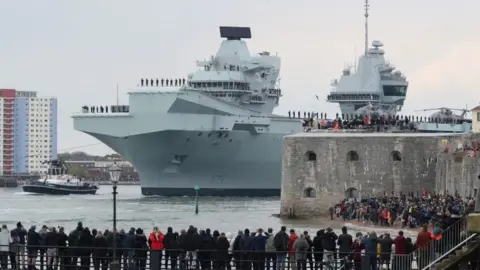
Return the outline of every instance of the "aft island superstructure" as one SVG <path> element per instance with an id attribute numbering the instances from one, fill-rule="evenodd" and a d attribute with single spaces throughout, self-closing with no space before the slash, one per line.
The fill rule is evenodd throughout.
<path id="1" fill-rule="evenodd" d="M 201 70 L 188 75 L 187 79 L 143 79 L 140 85 L 129 93 L 129 105 L 115 106 L 109 114 L 91 113 L 92 108 L 84 107 L 84 113 L 73 116 L 75 129 L 86 133 L 98 139 L 130 161 L 139 173 L 143 195 L 182 196 L 195 194 L 194 186 L 200 187 L 200 195 L 213 196 L 280 196 L 282 141 L 284 135 L 304 130 L 299 120 L 272 114 L 282 96 L 282 90 L 277 86 L 281 63 L 280 57 L 264 52 L 252 55 L 243 39 L 251 38 L 250 27 L 220 27 L 220 33 L 223 40 L 217 54 L 197 63 Z"/>
<path id="2" fill-rule="evenodd" d="M 353 67 L 347 67 L 343 69 L 342 76 L 338 79 L 333 80 L 331 84 L 332 88 L 330 93 L 327 97 L 327 102 L 336 103 L 340 104 L 341 113 L 345 117 L 357 114 L 361 115 L 360 110 L 367 106 L 373 106 L 376 108 L 387 111 L 393 114 L 400 112 L 403 106 L 407 95 L 408 83 L 407 79 L 403 73 L 395 68 L 396 67 L 385 59 L 383 47 L 383 43 L 375 39 L 369 49 L 368 29 L 369 5 L 367 0 L 365 0 L 365 49 L 364 53 L 359 59 L 358 64 Z"/>

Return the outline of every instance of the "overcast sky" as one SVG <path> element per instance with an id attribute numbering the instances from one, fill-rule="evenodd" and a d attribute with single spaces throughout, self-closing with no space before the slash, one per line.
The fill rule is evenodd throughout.
<path id="1" fill-rule="evenodd" d="M 315 95 L 327 97 L 332 79 L 339 77 L 344 66 L 354 62 L 355 55 L 364 51 L 363 0 L 339 0 L 335 1 L 317 0 L 211 0 L 86 0 L 76 1 L 54 0 L 33 1 L 19 0 L 12 1 L 2 0 L 0 4 L 0 87 L 37 91 L 44 96 L 57 96 L 59 103 L 59 151 L 99 142 L 73 129 L 72 113 L 79 111 L 83 104 L 114 104 L 116 99 L 116 83 L 120 88 L 120 102 L 128 102 L 127 91 L 136 85 L 142 77 L 153 78 L 160 77 L 179 78 L 196 69 L 193 61 L 204 59 L 215 53 L 221 41 L 218 29 L 219 25 L 248 26 L 252 28 L 252 39 L 247 42 L 251 52 L 270 51 L 282 56 L 281 85 L 284 95 L 276 112 L 285 113 L 291 109 L 327 112 L 332 115 L 339 111 L 338 105 L 315 100 Z M 443 0 L 370 0 L 370 39 L 380 39 L 385 45 L 386 57 L 400 70 L 406 74 L 410 84 L 404 112 L 433 107 L 446 106 L 463 108 L 478 105 L 480 101 L 480 16 L 480 0 L 447 1 Z M 104 145 L 76 149 L 98 154 L 105 154 L 113 151 Z"/>

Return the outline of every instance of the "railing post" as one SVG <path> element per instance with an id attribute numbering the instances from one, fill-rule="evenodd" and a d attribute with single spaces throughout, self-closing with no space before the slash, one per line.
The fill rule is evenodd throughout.
<path id="1" fill-rule="evenodd" d="M 149 268 L 152 270 L 159 270 L 161 265 L 160 257 L 158 252 L 162 252 L 161 251 L 155 250 L 150 250 L 150 263 Z"/>

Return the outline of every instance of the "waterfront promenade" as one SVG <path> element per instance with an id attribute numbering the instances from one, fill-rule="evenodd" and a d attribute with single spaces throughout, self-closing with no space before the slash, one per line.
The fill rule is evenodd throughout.
<path id="1" fill-rule="evenodd" d="M 116 231 L 90 229 L 79 222 L 74 230 L 66 232 L 63 227 L 45 226 L 38 230 L 34 225 L 27 230 L 20 221 L 12 231 L 4 224 L 0 231 L 0 260 L 2 269 L 57 270 L 64 269 L 127 270 L 163 269 L 196 270 L 204 269 L 225 270 L 237 269 L 246 270 L 262 270 L 351 269 L 377 269 L 377 266 L 390 266 L 396 270 L 421 269 L 433 260 L 428 250 L 444 253 L 457 244 L 446 240 L 440 244 L 439 239 L 431 239 L 430 235 L 444 235 L 445 239 L 451 239 L 452 233 L 460 235 L 464 233 L 465 219 L 463 218 L 451 226 L 454 230 L 448 229 L 444 231 L 435 228 L 429 233 L 426 227 L 419 233 L 415 243 L 400 230 L 394 236 L 387 233 L 379 236 L 371 229 L 366 236 L 360 233 L 350 234 L 346 227 L 342 227 L 342 233 L 337 235 L 330 227 L 321 229 L 312 236 L 306 232 L 290 229 L 283 226 L 276 230 L 270 228 L 266 230 L 258 229 L 239 231 L 234 237 L 230 234 L 207 228 L 201 229 L 191 226 L 185 229 L 175 230 L 170 227 L 166 229 L 155 227 L 148 233 L 140 228 L 131 228 L 127 231 L 122 230 Z"/>
<path id="2" fill-rule="evenodd" d="M 211 226 L 213 221 L 218 232 L 225 232 L 225 236 L 229 241 L 228 255 L 229 261 L 225 268 L 239 268 L 241 261 L 255 262 L 256 257 L 241 257 L 241 254 L 249 253 L 248 249 L 241 248 L 239 243 L 235 247 L 235 239 L 240 228 L 244 233 L 245 223 L 253 232 L 260 228 L 274 228 L 268 237 L 275 236 L 282 225 L 287 225 L 287 235 L 291 228 L 295 229 L 297 236 L 309 232 L 312 243 L 323 243 L 323 241 L 315 241 L 317 231 L 331 226 L 340 238 L 341 233 L 340 229 L 344 224 L 352 228 L 349 232 L 353 239 L 357 239 L 356 234 L 360 230 L 364 234 L 376 230 L 378 239 L 388 231 L 392 239 L 396 238 L 401 228 L 388 226 L 379 227 L 368 223 L 358 223 L 353 217 L 343 220 L 342 215 L 338 218 L 310 221 L 281 220 L 270 216 L 278 209 L 278 199 L 201 198 L 200 215 L 194 215 L 194 198 L 164 198 L 158 197 L 144 198 L 139 195 L 138 188 L 125 186 L 120 188 L 117 222 L 118 228 L 125 228 L 125 234 L 120 229 L 116 237 L 127 237 L 130 227 L 135 226 L 135 238 L 138 227 L 143 228 L 146 239 L 150 237 L 153 227 L 157 225 L 165 238 L 169 226 L 173 226 L 172 233 L 178 232 L 177 249 L 163 246 L 161 267 L 165 269 L 171 264 L 169 250 L 176 254 L 175 261 L 178 269 L 188 250 L 180 247 L 180 239 L 183 229 L 187 230 L 192 223 L 205 230 Z M 63 248 L 65 253 L 57 253 L 60 269 L 61 257 L 65 258 L 64 264 L 74 257 L 82 257 L 84 253 L 74 256 L 70 252 L 81 250 L 87 250 L 89 265 L 93 267 L 94 255 L 99 256 L 95 250 L 106 251 L 104 261 L 109 262 L 113 259 L 109 250 L 113 250 L 113 233 L 105 230 L 112 225 L 111 208 L 111 188 L 102 186 L 98 195 L 86 196 L 38 196 L 19 193 L 0 193 L 0 201 L 9 208 L 0 209 L 0 225 L 4 224 L 8 225 L 7 231 L 15 229 L 17 223 L 14 219 L 19 218 L 27 230 L 33 225 L 37 226 L 37 234 L 41 230 L 42 224 L 58 229 L 58 225 L 65 226 L 64 234 L 67 236 L 65 245 L 50 246 L 59 252 Z M 71 245 L 68 238 L 77 225 L 76 220 L 80 220 L 90 228 L 91 242 L 86 241 L 88 246 Z M 146 267 L 151 267 L 152 261 L 150 255 L 153 251 L 147 239 L 146 246 L 126 249 L 127 255 L 119 251 L 117 258 L 128 258 L 128 250 L 132 255 L 137 251 L 144 251 L 147 257 L 136 257 L 139 264 L 141 258 L 145 258 Z M 308 248 L 308 253 L 312 254 L 313 269 L 320 269 L 319 262 L 325 263 L 324 250 L 314 246 Z M 211 254 L 218 252 L 217 246 L 207 234 L 206 240 L 211 245 L 198 249 Z M 108 245 L 101 246 L 93 244 L 96 237 L 94 228 L 99 229 Z M 267 256 L 276 256 L 277 250 L 268 250 L 265 246 L 265 269 L 268 269 L 266 265 Z M 405 231 L 405 238 L 411 237 L 415 244 L 417 231 Z M 187 253 L 192 255 L 192 263 L 188 267 L 199 265 L 202 257 L 194 257 L 192 253 Z M 124 249 L 125 239 L 115 242 L 118 251 Z M 392 264 L 394 257 L 405 257 L 410 254 L 397 254 L 392 250 L 391 256 Z M 412 260 L 411 267 L 415 269 L 417 257 L 411 254 Z M 36 265 L 40 265 L 40 246 L 37 251 Z M 295 261 L 288 266 L 293 269 L 297 266 Z M 43 260 L 45 266 L 47 249 L 44 247 L 45 252 Z M 273 269 L 273 261 L 270 257 L 270 269 Z M 77 265 L 81 266 L 81 260 L 77 259 Z M 310 264 L 307 260 L 307 268 L 312 268 Z M 203 229 L 197 229 L 199 236 Z M 213 268 L 214 257 L 210 261 Z M 211 238 L 215 232 L 212 227 Z M 203 237 L 194 236 L 201 239 L 203 244 Z M 79 238 L 70 237 L 74 241 Z M 352 260 L 354 254 L 350 250 Z M 336 248 L 339 247 L 337 238 Z M 189 240 L 187 243 L 196 243 Z M 28 247 L 28 235 L 26 243 Z M 336 263 L 340 263 L 337 257 Z"/>
<path id="3" fill-rule="evenodd" d="M 165 234 L 155 227 L 151 233 L 145 234 L 141 228 L 132 228 L 126 233 L 122 230 L 118 232 L 90 230 L 79 223 L 77 228 L 67 234 L 60 226 L 58 230 L 54 227 L 48 228 L 44 227 L 37 232 L 33 226 L 27 231 L 20 222 L 16 228 L 10 231 L 4 226 L 0 232 L 0 252 L 2 269 L 38 269 L 42 270 L 73 269 L 134 269 L 138 270 L 149 269 L 203 269 L 228 270 L 232 269 L 251 270 L 262 270 L 291 269 L 295 270 L 318 269 L 362 269 L 361 264 L 371 264 L 371 259 L 382 255 L 375 250 L 370 254 L 366 243 L 377 237 L 371 233 L 367 236 L 356 235 L 356 239 L 346 231 L 338 236 L 329 228 L 319 231 L 313 239 L 305 232 L 296 232 L 283 227 L 275 233 L 269 228 L 266 233 L 260 229 L 255 233 L 246 229 L 234 238 L 218 231 L 200 230 L 192 226 L 178 233 L 169 228 Z M 395 254 L 390 250 L 384 249 L 381 264 L 391 265 L 397 269 L 416 269 L 413 243 L 409 243 L 401 253 Z M 11 235 L 10 244 L 4 244 L 6 232 Z"/>

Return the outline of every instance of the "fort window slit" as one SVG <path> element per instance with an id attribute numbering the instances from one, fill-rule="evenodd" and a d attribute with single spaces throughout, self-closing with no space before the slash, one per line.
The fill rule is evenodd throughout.
<path id="1" fill-rule="evenodd" d="M 316 193 L 315 189 L 314 189 L 310 187 L 309 187 L 304 190 L 304 197 L 307 198 L 314 198 L 316 197 Z"/>
<path id="2" fill-rule="evenodd" d="M 359 156 L 357 152 L 355 151 L 349 151 L 347 154 L 347 161 L 357 161 L 359 160 Z"/>
<path id="3" fill-rule="evenodd" d="M 317 160 L 317 156 L 315 152 L 311 151 L 309 151 L 306 153 L 306 157 L 307 161 L 315 161 Z"/>
<path id="4" fill-rule="evenodd" d="M 400 161 L 402 160 L 401 155 L 402 154 L 398 151 L 393 151 L 390 156 L 390 159 L 393 161 Z"/>

